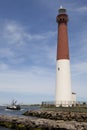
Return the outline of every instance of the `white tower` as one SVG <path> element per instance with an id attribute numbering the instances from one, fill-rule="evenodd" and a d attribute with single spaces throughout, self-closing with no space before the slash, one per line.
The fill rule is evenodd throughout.
<path id="1" fill-rule="evenodd" d="M 56 16 L 56 20 L 58 24 L 58 34 L 57 49 L 57 54 L 56 65 L 57 63 L 56 68 L 56 107 L 59 107 L 61 105 L 65 107 L 71 106 L 72 104 L 72 94 L 71 85 L 71 81 L 70 64 L 69 53 L 68 40 L 67 25 L 68 19 L 68 15 L 66 13 L 66 9 L 65 9 L 61 7 L 59 10 L 59 13 L 57 17 Z"/>

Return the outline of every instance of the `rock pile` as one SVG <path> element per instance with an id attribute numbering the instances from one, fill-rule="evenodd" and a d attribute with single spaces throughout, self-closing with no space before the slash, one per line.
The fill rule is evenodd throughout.
<path id="1" fill-rule="evenodd" d="M 27 111 L 23 114 L 27 116 L 32 116 L 42 118 L 56 120 L 72 121 L 85 122 L 87 122 L 87 113 L 83 113 L 73 112 L 66 112 L 52 111 L 43 111 L 39 110 L 35 111 L 29 110 L 31 111 Z"/>
<path id="2" fill-rule="evenodd" d="M 3 126 L 7 127 L 8 128 L 12 128 L 16 130 L 87 130 L 87 114 L 81 113 L 82 114 L 78 113 L 79 114 L 75 113 L 56 112 L 48 111 L 28 111 L 24 114 L 28 116 L 12 116 L 4 115 L 0 115 L 0 125 Z M 35 117 L 30 117 L 30 116 L 34 116 Z M 43 119 L 46 118 L 48 119 Z"/>

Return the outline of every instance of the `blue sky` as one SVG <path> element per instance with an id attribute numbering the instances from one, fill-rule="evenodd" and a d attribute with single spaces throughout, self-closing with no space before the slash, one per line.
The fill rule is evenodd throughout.
<path id="1" fill-rule="evenodd" d="M 58 13 L 58 10 L 61 5 L 66 8 L 69 16 L 68 29 L 69 43 L 70 53 L 71 71 L 72 87 L 72 91 L 77 92 L 77 100 L 87 100 L 87 0 L 66 0 L 68 1 L 62 0 L 7 0 L 0 0 L 0 104 L 8 104 L 13 99 L 17 99 L 21 103 L 27 104 L 36 103 L 40 103 L 43 101 L 51 101 L 55 100 L 55 90 L 56 68 L 56 57 L 57 35 L 57 28 L 56 17 Z"/>

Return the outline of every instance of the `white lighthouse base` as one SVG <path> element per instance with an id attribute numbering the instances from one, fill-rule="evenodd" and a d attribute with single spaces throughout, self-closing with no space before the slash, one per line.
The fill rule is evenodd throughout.
<path id="1" fill-rule="evenodd" d="M 57 73 L 56 76 L 56 107 L 63 106 L 63 107 L 67 107 L 72 106 L 72 95 L 71 86 L 71 82 L 70 67 L 70 63 L 69 59 L 60 59 L 62 60 L 57 60 L 56 73 Z"/>

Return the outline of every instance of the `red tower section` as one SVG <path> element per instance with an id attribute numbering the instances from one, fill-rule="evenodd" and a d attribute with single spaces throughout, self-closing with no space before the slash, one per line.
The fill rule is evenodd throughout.
<path id="1" fill-rule="evenodd" d="M 56 18 L 56 20 L 58 24 L 58 34 L 57 49 L 57 60 L 62 59 L 69 59 L 69 55 L 68 40 L 67 25 L 68 19 L 68 15 L 66 13 L 66 9 L 62 8 L 60 9 L 59 10 L 59 14 Z"/>

